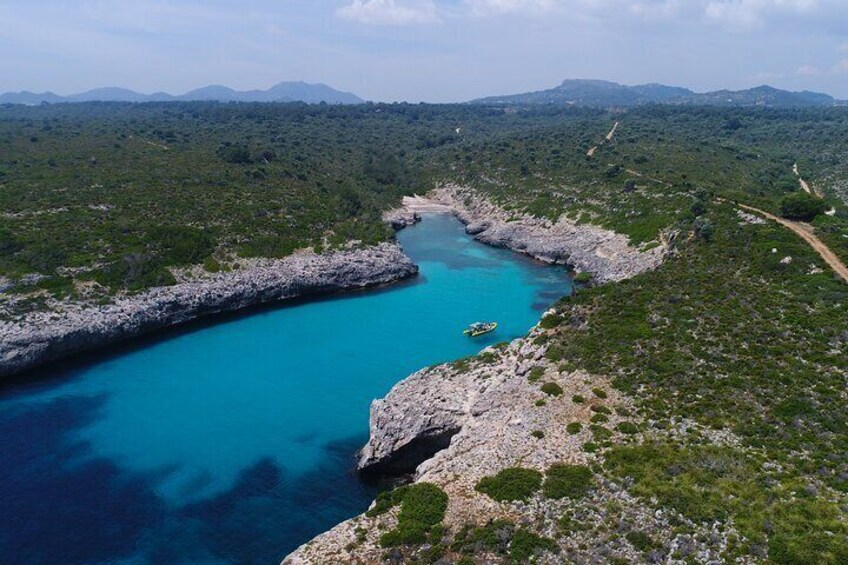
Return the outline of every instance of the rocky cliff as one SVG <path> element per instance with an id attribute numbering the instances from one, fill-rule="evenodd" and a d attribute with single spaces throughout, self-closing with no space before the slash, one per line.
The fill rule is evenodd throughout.
<path id="1" fill-rule="evenodd" d="M 422 370 L 396 385 L 384 399 L 374 401 L 371 410 L 371 437 L 359 456 L 359 469 L 382 472 L 411 472 L 412 483 L 436 485 L 449 497 L 439 532 L 440 540 L 431 535 L 427 542 L 396 547 L 386 543 L 386 533 L 398 528 L 400 512 L 395 508 L 383 513 L 369 512 L 342 523 L 297 549 L 283 561 L 284 565 L 311 565 L 362 563 L 501 563 L 528 562 L 511 553 L 517 535 L 552 540 L 535 549 L 532 563 L 561 563 L 658 562 L 628 541 L 623 534 L 634 529 L 651 534 L 651 539 L 702 563 L 716 563 L 732 531 L 711 531 L 663 511 L 655 511 L 626 491 L 625 486 L 596 475 L 581 497 L 559 497 L 537 492 L 523 500 L 497 501 L 476 488 L 481 479 L 515 467 L 542 474 L 559 464 L 590 471 L 601 459 L 586 445 L 597 442 L 627 443 L 643 435 L 628 427 L 639 421 L 629 400 L 611 387 L 608 379 L 580 371 L 564 372 L 547 358 L 545 346 L 533 342 L 545 332 L 536 327 L 527 338 L 485 350 L 476 358 Z M 564 534 L 564 523 L 573 530 Z M 671 524 L 687 526 L 676 530 Z M 620 530 L 608 528 L 614 522 Z M 594 422 L 604 421 L 603 429 Z"/>
<path id="2" fill-rule="evenodd" d="M 137 295 L 121 297 L 106 306 L 81 303 L 61 303 L 58 310 L 32 313 L 18 320 L 0 322 L 0 377 L 11 375 L 72 354 L 96 348 L 165 327 L 184 323 L 199 317 L 292 298 L 385 284 L 415 275 L 418 269 L 396 244 L 383 244 L 371 248 L 332 252 L 324 254 L 301 253 L 279 260 L 257 260 L 248 268 L 226 273 L 208 274 L 173 286 L 156 288 Z"/>

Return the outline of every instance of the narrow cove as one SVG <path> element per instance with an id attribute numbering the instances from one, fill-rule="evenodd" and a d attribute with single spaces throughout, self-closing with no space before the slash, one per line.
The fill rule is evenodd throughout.
<path id="1" fill-rule="evenodd" d="M 516 254 L 474 242 L 451 215 L 427 215 L 422 223 L 397 234 L 405 252 L 422 268 L 419 278 L 393 287 L 279 307 L 169 335 L 145 345 L 65 371 L 54 368 L 49 380 L 9 386 L 0 391 L 0 496 L 5 501 L 0 507 L 0 553 L 9 564 L 54 561 L 74 563 L 275 563 L 302 542 L 365 509 L 376 493 L 352 472 L 354 451 L 367 440 L 369 401 L 385 394 L 395 383 L 421 367 L 472 355 L 485 346 L 522 336 L 551 302 L 572 290 L 565 268 L 546 266 Z M 460 333 L 469 322 L 496 319 L 500 325 L 495 333 L 471 341 Z"/>

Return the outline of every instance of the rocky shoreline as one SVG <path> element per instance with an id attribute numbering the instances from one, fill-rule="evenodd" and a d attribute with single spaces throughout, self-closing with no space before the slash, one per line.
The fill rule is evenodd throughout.
<path id="1" fill-rule="evenodd" d="M 655 513 L 629 496 L 619 484 L 601 484 L 583 507 L 536 497 L 525 503 L 500 504 L 474 489 L 481 478 L 515 466 L 541 471 L 555 464 L 588 465 L 597 459 L 581 447 L 593 438 L 594 406 L 572 402 L 573 397 L 602 398 L 604 404 L 618 409 L 606 418 L 613 430 L 628 412 L 629 401 L 612 388 L 605 377 L 578 372 L 564 373 L 545 357 L 544 330 L 536 326 L 528 336 L 501 347 L 486 349 L 476 358 L 424 369 L 395 385 L 385 398 L 372 402 L 369 440 L 359 454 L 358 469 L 363 473 L 386 474 L 410 473 L 414 482 L 435 484 L 449 496 L 443 524 L 445 530 L 457 532 L 471 525 L 481 526 L 502 519 L 518 524 L 535 524 L 539 534 L 555 537 L 558 527 L 553 517 L 568 511 L 579 512 L 585 521 L 603 524 L 606 517 L 593 509 L 617 502 L 626 505 L 630 520 L 658 531 L 668 531 L 668 516 Z M 556 222 L 507 213 L 472 190 L 446 185 L 422 197 L 405 198 L 403 207 L 386 215 L 396 230 L 419 221 L 421 212 L 451 212 L 465 224 L 467 232 L 483 243 L 517 251 L 549 263 L 566 264 L 581 272 L 590 273 L 596 283 L 619 281 L 660 266 L 669 248 L 663 242 L 646 252 L 633 247 L 624 236 L 594 226 L 578 225 L 564 218 Z M 412 556 L 384 549 L 380 536 L 398 525 L 398 512 L 392 511 L 378 516 L 363 514 L 344 522 L 297 549 L 283 560 L 284 565 L 402 562 L 411 557 L 424 557 L 432 548 L 425 544 Z M 579 562 L 595 562 L 605 554 L 636 563 L 642 556 L 613 536 L 608 547 L 596 548 L 588 535 L 574 535 L 562 549 Z M 666 541 L 685 546 L 708 562 L 720 549 L 722 539 L 700 544 L 684 537 Z M 538 556 L 537 563 L 561 563 L 561 555 L 550 553 Z M 539 385 L 543 383 L 559 386 L 559 393 L 551 397 Z M 501 562 L 496 556 L 481 554 L 477 562 Z M 567 432 L 568 425 L 581 424 L 578 433 Z"/>
<path id="2" fill-rule="evenodd" d="M 432 190 L 426 198 L 414 197 L 404 199 L 404 207 L 392 214 L 393 224 L 403 227 L 405 220 L 412 218 L 411 224 L 424 212 L 451 212 L 466 226 L 466 232 L 482 243 L 515 251 L 548 263 L 568 265 L 578 272 L 590 273 L 595 283 L 601 283 L 622 280 L 656 268 L 661 264 L 669 248 L 662 240 L 651 249 L 641 250 L 629 244 L 628 237 L 603 228 L 586 224 L 579 225 L 563 216 L 554 222 L 524 214 L 506 211 L 471 189 L 450 185 Z"/>
<path id="3" fill-rule="evenodd" d="M 258 260 L 251 267 L 226 273 L 206 274 L 196 279 L 171 286 L 155 288 L 137 295 L 121 297 L 107 305 L 62 303 L 60 310 L 31 313 L 14 322 L 0 322 L 0 378 L 19 373 L 73 354 L 91 350 L 167 327 L 181 324 L 201 317 L 294 298 L 362 288 L 392 283 L 415 275 L 419 270 L 397 245 L 386 243 L 370 248 L 330 252 L 325 254 L 301 253 L 279 260 Z"/>

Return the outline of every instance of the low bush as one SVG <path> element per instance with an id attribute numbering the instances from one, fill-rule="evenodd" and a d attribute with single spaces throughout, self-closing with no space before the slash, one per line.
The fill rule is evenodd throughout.
<path id="1" fill-rule="evenodd" d="M 551 466 L 547 471 L 546 476 L 542 489 L 544 496 L 552 499 L 571 498 L 575 499 L 584 497 L 593 484 L 592 473 L 588 467 L 581 465 L 570 465 L 559 464 Z"/>
<path id="2" fill-rule="evenodd" d="M 631 544 L 636 549 L 643 552 L 652 549 L 656 545 L 653 539 L 647 534 L 641 531 L 635 531 L 635 530 L 627 533 L 625 537 Z"/>
<path id="3" fill-rule="evenodd" d="M 548 395 L 557 397 L 562 395 L 564 391 L 561 386 L 555 383 L 551 382 L 544 383 L 541 388 L 541 391 Z"/>
<path id="4" fill-rule="evenodd" d="M 633 423 L 629 421 L 625 421 L 618 424 L 615 428 L 620 432 L 626 434 L 634 434 L 639 432 L 638 427 Z"/>
<path id="5" fill-rule="evenodd" d="M 545 371 L 544 367 L 538 366 L 532 368 L 528 376 L 528 381 L 532 383 L 540 380 L 543 375 Z"/>
<path id="6" fill-rule="evenodd" d="M 512 561 L 516 563 L 526 563 L 536 554 L 540 552 L 558 552 L 559 548 L 555 542 L 549 538 L 539 536 L 527 530 L 521 529 L 515 532 L 509 547 L 509 555 Z"/>
<path id="7" fill-rule="evenodd" d="M 396 528 L 385 533 L 380 537 L 380 542 L 383 547 L 394 547 L 400 545 L 421 544 L 427 541 L 428 534 L 438 531 L 437 526 L 442 522 L 448 503 L 448 495 L 433 483 L 416 483 L 405 488 L 402 494 L 394 496 L 392 500 L 400 499 L 401 508 L 398 514 L 398 522 Z M 437 537 L 441 539 L 443 533 L 439 532 Z"/>
<path id="8" fill-rule="evenodd" d="M 578 434 L 582 429 L 582 425 L 578 422 L 572 422 L 568 424 L 567 423 L 566 429 L 569 434 L 574 435 Z"/>
<path id="9" fill-rule="evenodd" d="M 798 192 L 787 196 L 782 199 L 780 205 L 781 215 L 788 219 L 804 221 L 811 221 L 817 216 L 823 213 L 827 210 L 827 205 L 823 200 L 805 192 Z"/>
<path id="10" fill-rule="evenodd" d="M 482 478 L 477 484 L 475 488 L 478 492 L 484 493 L 493 499 L 500 502 L 509 501 L 526 501 L 542 486 L 542 474 L 535 470 L 516 467 L 504 469 L 495 475 Z"/>

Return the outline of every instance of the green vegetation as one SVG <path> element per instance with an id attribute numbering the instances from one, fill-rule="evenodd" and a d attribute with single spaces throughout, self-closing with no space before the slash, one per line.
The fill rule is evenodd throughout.
<path id="1" fill-rule="evenodd" d="M 559 464 L 551 466 L 547 471 L 545 480 L 542 489 L 545 497 L 554 499 L 569 498 L 577 499 L 585 496 L 591 487 L 593 482 L 591 470 L 588 467 L 580 465 L 569 465 Z"/>
<path id="2" fill-rule="evenodd" d="M 784 197 L 780 203 L 780 212 L 783 217 L 794 220 L 811 221 L 828 209 L 827 205 L 823 200 L 805 192 L 799 192 Z"/>
<path id="3" fill-rule="evenodd" d="M 6 296 L 22 297 L 13 307 L 0 303 L 3 320 L 46 305 L 45 295 L 75 299 L 81 282 L 94 288 L 94 301 L 175 282 L 174 269 L 200 265 L 210 273 L 235 269 L 244 256 L 282 257 L 303 246 L 327 251 L 355 241 L 371 245 L 393 237 L 379 217 L 406 195 L 446 182 L 471 187 L 512 213 L 604 226 L 626 235 L 643 250 L 669 242 L 674 252 L 659 269 L 619 283 L 581 287 L 540 322 L 547 358 L 563 371 L 581 370 L 613 379 L 613 386 L 631 398 L 635 409 L 615 408 L 627 445 L 613 445 L 609 407 L 592 405 L 592 439 L 582 445 L 615 481 L 634 480 L 630 490 L 648 504 L 671 509 L 698 523 L 730 522 L 739 533 L 722 558 L 765 556 L 774 563 L 843 563 L 848 561 L 844 512 L 848 490 L 848 407 L 843 398 L 848 381 L 848 289 L 804 242 L 774 222 L 751 226 L 738 217 L 735 201 L 811 223 L 821 239 L 848 262 L 848 113 L 844 108 L 772 109 L 640 107 L 615 115 L 600 110 L 546 107 L 505 111 L 496 107 L 410 105 L 327 106 L 182 103 L 178 104 L 95 104 L 0 108 L 0 276 L 13 280 Z M 433 556 L 440 555 L 440 498 L 434 487 L 403 487 L 378 496 L 372 516 L 400 505 L 404 523 L 385 535 L 386 546 L 432 540 Z M 517 467 L 481 480 L 476 489 L 499 501 L 526 500 L 559 480 Z M 499 555 L 527 556 L 547 545 L 544 539 L 502 523 L 465 533 Z M 801 193 L 791 166 L 797 162 L 824 199 Z M 613 119 L 621 122 L 614 138 L 589 159 L 585 151 L 607 132 Z M 734 435 L 737 446 L 706 445 L 713 430 Z M 453 363 L 458 372 L 497 358 L 489 353 Z M 654 543 L 631 530 L 627 541 L 644 552 Z M 544 383 L 542 391 L 555 397 L 564 393 L 557 383 Z M 682 419 L 693 425 L 685 440 L 675 434 Z M 541 382 L 546 369 L 535 366 L 527 379 Z M 566 430 L 575 435 L 584 428 L 574 421 Z M 578 273 L 574 282 L 590 283 L 589 274 Z M 604 401 L 607 392 L 593 388 L 594 397 Z M 586 404 L 585 396 L 573 395 L 573 403 Z"/>
<path id="4" fill-rule="evenodd" d="M 655 543 L 649 535 L 641 531 L 629 531 L 625 537 L 637 550 L 644 552 L 649 550 L 655 547 Z"/>
<path id="5" fill-rule="evenodd" d="M 500 502 L 509 501 L 525 501 L 538 491 L 542 484 L 542 474 L 535 470 L 516 467 L 504 469 L 494 476 L 482 478 L 474 488 L 479 492 L 483 493 Z"/>
<path id="6" fill-rule="evenodd" d="M 619 432 L 630 435 L 633 434 L 638 433 L 639 429 L 634 423 L 628 421 L 624 421 L 617 424 L 616 428 Z"/>
<path id="7" fill-rule="evenodd" d="M 735 525 L 744 538 L 734 540 L 733 554 L 751 554 L 758 545 L 767 547 L 769 558 L 776 563 L 842 563 L 848 555 L 848 529 L 839 505 L 817 496 L 795 478 L 783 477 L 779 470 L 763 473 L 763 456 L 728 447 L 706 446 L 684 446 L 665 443 L 650 443 L 638 446 L 613 448 L 606 455 L 606 468 L 616 476 L 635 479 L 634 493 L 647 498 L 656 498 L 662 506 L 672 508 L 690 519 L 704 523 L 726 520 L 732 516 Z"/>
<path id="8" fill-rule="evenodd" d="M 573 281 L 580 284 L 586 284 L 590 282 L 593 278 L 592 274 L 587 272 L 576 273 L 573 277 Z"/>
<path id="9" fill-rule="evenodd" d="M 400 504 L 401 508 L 398 514 L 398 523 L 396 528 L 382 534 L 380 538 L 380 544 L 384 547 L 392 547 L 402 545 L 421 544 L 427 541 L 429 535 L 434 538 L 433 542 L 438 543 L 442 536 L 437 526 L 442 522 L 448 503 L 448 497 L 440 488 L 430 483 L 418 483 L 395 489 L 389 501 L 383 504 L 392 503 L 389 507 Z M 382 512 L 388 511 L 385 507 Z"/>
<path id="10" fill-rule="evenodd" d="M 532 383 L 537 381 L 541 379 L 545 372 L 544 367 L 538 366 L 532 368 L 528 376 L 528 381 Z"/>
<path id="11" fill-rule="evenodd" d="M 498 520 L 481 527 L 466 527 L 458 532 L 450 549 L 466 557 L 482 551 L 490 552 L 502 557 L 508 557 L 511 563 L 528 563 L 533 556 L 543 552 L 559 553 L 559 548 L 553 540 L 535 534 L 526 529 L 516 527 L 512 522 L 505 520 Z M 474 561 L 469 559 L 469 563 Z"/>
<path id="12" fill-rule="evenodd" d="M 512 561 L 516 563 L 526 563 L 531 557 L 540 552 L 558 552 L 560 547 L 551 539 L 537 535 L 525 529 L 519 529 L 514 533 L 509 550 L 509 556 Z"/>
<path id="13" fill-rule="evenodd" d="M 561 386 L 556 383 L 551 382 L 547 382 L 542 385 L 540 390 L 546 394 L 550 396 L 558 397 L 562 395 L 564 391 Z"/>

